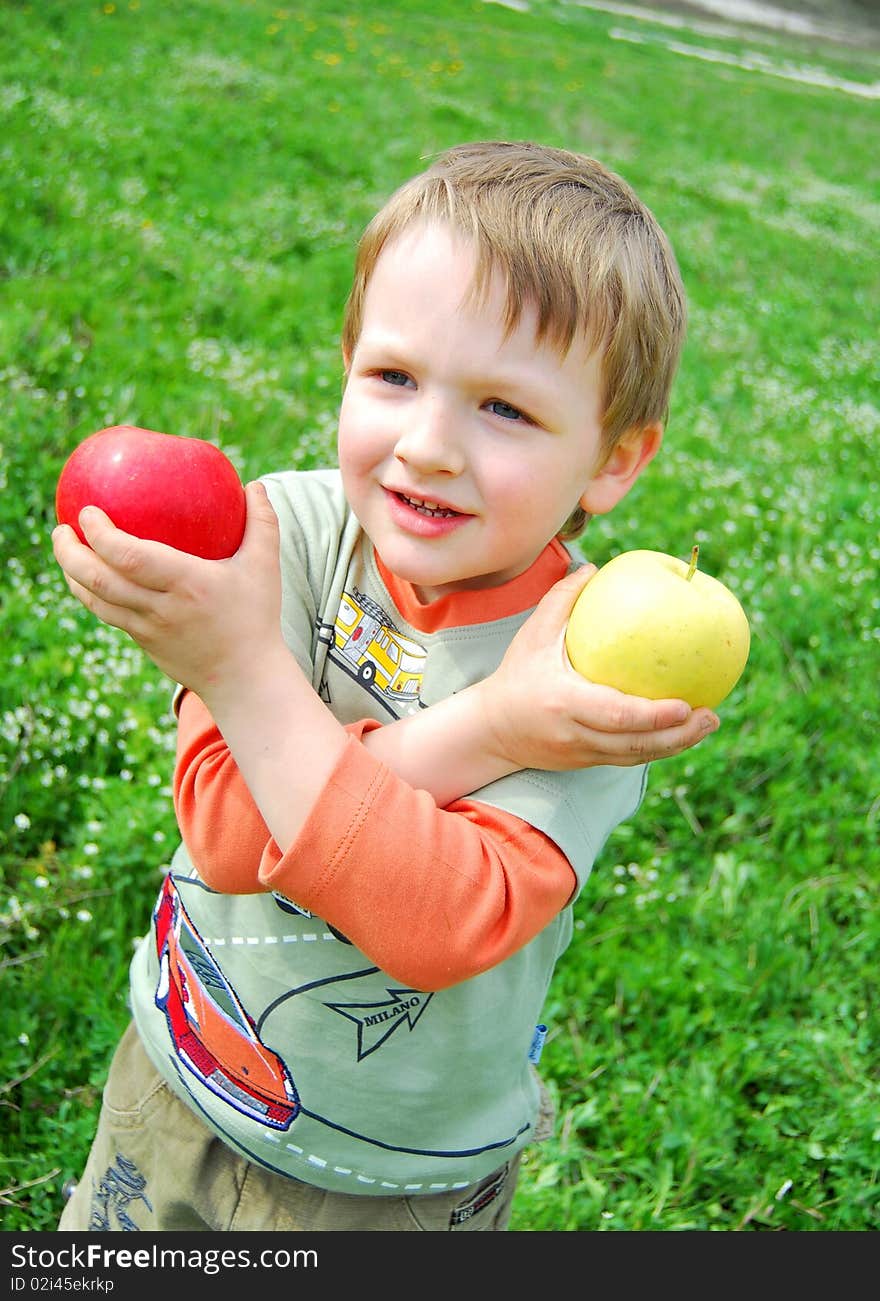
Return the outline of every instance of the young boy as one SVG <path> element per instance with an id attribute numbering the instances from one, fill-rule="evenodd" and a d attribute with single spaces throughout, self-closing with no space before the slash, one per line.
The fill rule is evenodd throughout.
<path id="1" fill-rule="evenodd" d="M 562 641 L 568 612 L 591 571 L 577 566 L 561 541 L 622 499 L 658 449 L 684 332 L 686 306 L 674 257 L 658 224 L 623 181 L 589 158 L 532 144 L 476 143 L 453 148 L 395 194 L 364 232 L 344 324 L 345 387 L 338 426 L 338 470 L 275 474 L 248 486 L 248 524 L 242 548 L 229 561 L 207 562 L 122 533 L 93 507 L 81 519 L 90 549 L 65 527 L 54 532 L 55 553 L 73 592 L 101 619 L 128 632 L 176 684 L 179 736 L 173 795 L 182 838 L 131 971 L 132 1022 L 114 1056 L 90 1161 L 59 1223 L 62 1230 L 504 1230 L 523 1148 L 547 1131 L 547 1102 L 534 1069 L 542 1040 L 541 1009 L 556 962 L 572 936 L 571 908 L 611 830 L 639 806 L 648 761 L 686 750 L 719 724 L 709 711 L 631 697 L 584 681 L 568 666 Z"/>

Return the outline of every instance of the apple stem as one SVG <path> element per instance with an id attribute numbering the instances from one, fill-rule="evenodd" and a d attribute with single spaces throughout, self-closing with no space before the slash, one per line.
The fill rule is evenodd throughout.
<path id="1" fill-rule="evenodd" d="M 689 568 L 686 577 L 686 581 L 690 581 L 697 567 L 697 563 L 699 551 L 699 546 L 694 544 L 691 554 Z"/>

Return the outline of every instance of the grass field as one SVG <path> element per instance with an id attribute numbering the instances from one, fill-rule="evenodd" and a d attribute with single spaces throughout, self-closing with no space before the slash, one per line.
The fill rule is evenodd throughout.
<path id="1" fill-rule="evenodd" d="M 597 563 L 633 546 L 687 554 L 699 541 L 702 566 L 737 591 L 755 634 L 748 671 L 722 712 L 722 730 L 691 754 L 656 766 L 641 814 L 615 833 L 577 906 L 577 931 L 550 990 L 543 1069 L 560 1108 L 555 1137 L 530 1153 L 512 1224 L 514 1231 L 873 1230 L 880 1228 L 878 1030 L 880 899 L 878 316 L 877 52 L 701 23 L 700 30 L 570 3 L 277 3 L 230 0 L 6 3 L 0 3 L 0 479 L 3 669 L 0 690 L 0 1226 L 7 1231 L 52 1229 L 64 1181 L 80 1171 L 92 1133 L 110 1052 L 126 1020 L 126 968 L 176 841 L 169 791 L 173 743 L 168 684 L 126 638 L 94 623 L 68 595 L 50 557 L 54 483 L 65 456 L 88 431 L 127 422 L 217 441 L 245 474 L 332 463 L 341 371 L 337 339 L 357 235 L 378 203 L 435 151 L 466 138 L 533 138 L 595 154 L 631 181 L 671 234 L 691 299 L 690 332 L 663 453 L 614 515 L 590 525 L 583 549 Z"/>

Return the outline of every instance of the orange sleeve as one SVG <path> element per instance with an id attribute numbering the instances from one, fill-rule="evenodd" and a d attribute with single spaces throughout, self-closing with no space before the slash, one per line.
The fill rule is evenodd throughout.
<path id="1" fill-rule="evenodd" d="M 178 756 L 174 780 L 175 805 L 185 844 L 205 883 L 230 894 L 276 889 L 332 924 L 391 976 L 410 987 L 429 992 L 456 984 L 498 964 L 533 938 L 565 906 L 577 883 L 569 861 L 552 841 L 520 818 L 475 800 L 459 800 L 440 810 L 427 792 L 414 789 L 370 755 L 359 739 L 372 722 L 349 726 L 349 742 L 295 843 L 283 855 L 268 831 L 219 732 L 200 699 L 187 692 L 180 706 Z"/>
<path id="2" fill-rule="evenodd" d="M 260 883 L 260 872 L 280 859 L 280 850 L 271 835 L 211 715 L 198 696 L 187 690 L 179 698 L 176 759 L 173 780 L 174 807 L 183 842 L 202 879 L 215 890 L 230 894 L 262 893 L 273 888 Z M 346 728 L 357 738 L 372 725 L 370 720 Z"/>

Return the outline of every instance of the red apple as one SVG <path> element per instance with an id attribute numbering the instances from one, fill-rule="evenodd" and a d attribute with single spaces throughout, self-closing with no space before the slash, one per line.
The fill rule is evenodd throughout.
<path id="1" fill-rule="evenodd" d="M 117 527 L 140 538 L 154 540 L 207 559 L 221 559 L 233 555 L 242 541 L 246 516 L 245 490 L 233 465 L 219 448 L 199 438 L 172 435 L 121 424 L 91 434 L 74 450 L 61 471 L 56 490 L 56 513 L 59 522 L 71 525 L 84 542 L 78 521 L 80 511 L 88 504 L 101 507 Z"/>

